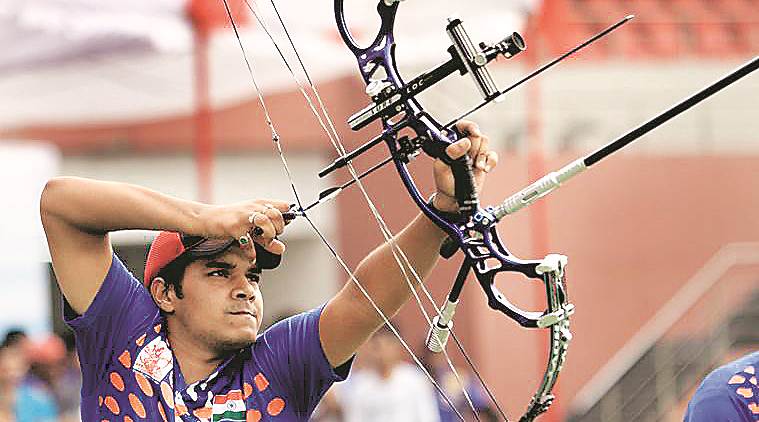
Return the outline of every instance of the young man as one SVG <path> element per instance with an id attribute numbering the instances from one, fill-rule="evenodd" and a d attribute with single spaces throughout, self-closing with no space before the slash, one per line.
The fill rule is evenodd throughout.
<path id="1" fill-rule="evenodd" d="M 275 238 L 284 232 L 288 202 L 261 199 L 219 207 L 176 199 L 135 185 L 70 178 L 51 179 L 42 194 L 41 213 L 57 279 L 65 298 L 65 319 L 75 331 L 82 370 L 82 418 L 84 422 L 105 420 L 210 421 L 306 420 L 330 384 L 346 378 L 354 352 L 384 323 L 353 283 L 349 283 L 325 305 L 281 322 L 259 335 L 264 303 L 257 285 L 263 269 L 273 269 L 286 246 Z M 411 294 L 387 244 L 369 253 L 354 273 L 386 315 L 394 315 Z M 420 213 L 395 239 L 419 274 L 426 277 L 438 258 L 438 248 L 446 235 Z M 152 244 L 146 266 L 144 288 L 112 253 L 108 232 L 125 229 L 163 230 Z M 473 123 L 461 123 L 458 128 L 470 136 L 448 147 L 447 152 L 454 159 L 468 153 L 474 160 L 478 190 L 487 172 L 497 164 L 497 157 Z M 437 161 L 434 168 L 437 192 L 432 204 L 441 211 L 455 212 L 454 183 L 449 167 Z"/>

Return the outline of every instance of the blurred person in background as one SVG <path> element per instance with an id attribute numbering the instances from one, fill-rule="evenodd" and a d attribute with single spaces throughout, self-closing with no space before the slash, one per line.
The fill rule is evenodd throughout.
<path id="1" fill-rule="evenodd" d="M 382 328 L 362 347 L 360 355 L 361 365 L 356 368 L 345 383 L 335 386 L 335 392 L 346 422 L 392 421 L 397 422 L 439 422 L 439 417 L 435 389 L 422 372 L 416 366 L 404 361 L 402 347 L 389 329 Z"/>
<path id="2" fill-rule="evenodd" d="M 422 349 L 424 353 L 422 360 L 426 368 L 439 384 L 446 396 L 450 399 L 457 409 L 471 409 L 461 388 L 462 384 L 478 415 L 479 420 L 484 422 L 491 421 L 498 421 L 498 415 L 491 405 L 483 388 L 468 368 L 453 365 L 461 380 L 459 380 L 451 369 L 443 353 L 433 353 L 425 345 Z M 450 422 L 460 420 L 451 407 L 436 390 L 437 404 L 441 422 Z M 464 417 L 469 417 L 469 413 L 465 413 Z"/>
<path id="3" fill-rule="evenodd" d="M 757 379 L 757 370 L 759 370 L 759 349 L 727 364 L 713 371 L 705 378 L 692 397 L 688 405 L 684 420 L 686 422 L 727 421 L 734 422 L 752 422 L 759 421 L 759 390 Z"/>
<path id="4" fill-rule="evenodd" d="M 78 357 L 76 352 L 74 335 L 72 331 L 65 331 L 62 336 L 66 350 L 61 369 L 60 374 L 54 386 L 54 391 L 60 411 L 60 422 L 76 422 L 80 421 L 80 398 L 82 381 Z"/>
<path id="5" fill-rule="evenodd" d="M 184 421 L 221 420 L 307 420 L 328 387 L 346 378 L 356 351 L 384 322 L 354 284 L 349 282 L 325 305 L 281 321 L 259 335 L 264 305 L 259 288 L 263 269 L 275 269 L 286 246 L 276 238 L 286 229 L 282 213 L 290 209 L 288 201 L 256 200 L 221 206 L 203 204 L 171 197 L 139 186 L 75 178 L 56 178 L 47 183 L 41 198 L 41 214 L 56 277 L 64 296 L 64 320 L 74 329 L 83 378 L 81 410 L 84 422 L 111 418 L 162 421 L 177 415 Z M 393 316 L 412 295 L 388 245 L 383 243 L 360 263 L 354 274 L 385 315 Z M 416 272 L 425 278 L 438 260 L 440 247 L 447 235 L 420 213 L 395 238 L 395 243 L 405 250 Z M 143 284 L 132 276 L 112 250 L 109 232 L 128 229 L 162 230 L 149 249 Z M 468 137 L 449 146 L 445 152 L 454 159 L 470 154 L 478 192 L 487 174 L 497 163 L 497 154 L 489 149 L 488 140 L 472 122 L 460 122 L 457 127 Z M 437 192 L 429 202 L 442 212 L 458 212 L 451 169 L 440 160 L 433 165 Z"/>
<path id="6" fill-rule="evenodd" d="M 27 348 L 23 346 L 24 342 L 19 342 L 14 340 L 8 341 L 8 336 L 0 346 L 0 421 L 6 422 L 57 422 L 58 412 L 54 400 L 47 390 L 32 382 L 27 377 L 30 365 L 27 355 Z"/>
<path id="7" fill-rule="evenodd" d="M 342 384 L 335 384 L 327 391 L 317 406 L 310 420 L 312 422 L 344 422 L 344 411 L 336 392 L 336 387 L 338 387 Z M 353 373 L 357 370 L 359 366 L 354 366 Z"/>
<path id="8" fill-rule="evenodd" d="M 17 328 L 14 328 L 7 331 L 4 337 L 2 345 L 8 347 L 15 348 L 19 348 L 24 350 L 28 347 L 29 339 L 25 331 Z"/>

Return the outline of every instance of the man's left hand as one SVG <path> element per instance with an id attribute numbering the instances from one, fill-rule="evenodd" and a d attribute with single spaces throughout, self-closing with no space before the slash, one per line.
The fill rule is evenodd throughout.
<path id="1" fill-rule="evenodd" d="M 473 162 L 473 172 L 475 180 L 475 186 L 478 193 L 481 191 L 486 175 L 496 167 L 498 162 L 498 156 L 496 152 L 489 149 L 489 138 L 481 133 L 478 125 L 470 121 L 461 121 L 456 125 L 459 131 L 467 136 L 446 148 L 446 153 L 454 160 L 459 158 L 468 153 Z M 434 177 L 438 192 L 433 200 L 433 206 L 440 211 L 449 212 L 458 212 L 458 205 L 455 195 L 455 183 L 453 174 L 449 166 L 439 159 L 434 162 Z"/>

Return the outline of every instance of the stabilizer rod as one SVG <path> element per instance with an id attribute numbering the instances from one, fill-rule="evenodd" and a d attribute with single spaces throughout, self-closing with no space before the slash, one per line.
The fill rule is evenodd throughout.
<path id="1" fill-rule="evenodd" d="M 759 68 L 759 56 L 756 57 L 725 76 L 675 105 L 590 154 L 572 162 L 557 171 L 549 173 L 505 200 L 502 204 L 496 206 L 493 213 L 496 221 L 525 207 L 559 187 L 563 183 L 591 166 L 624 147 L 721 90 Z"/>

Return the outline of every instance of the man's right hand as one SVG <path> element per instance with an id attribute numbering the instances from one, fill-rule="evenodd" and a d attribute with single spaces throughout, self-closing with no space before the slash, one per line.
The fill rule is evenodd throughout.
<path id="1" fill-rule="evenodd" d="M 285 221 L 281 213 L 290 210 L 287 202 L 270 200 L 255 200 L 229 205 L 217 206 L 179 199 L 142 187 L 129 184 L 68 177 L 50 179 L 42 194 L 40 211 L 57 280 L 66 299 L 77 313 L 82 314 L 89 308 L 111 265 L 112 251 L 108 233 L 112 231 L 133 229 L 173 231 L 208 237 L 240 239 L 259 226 L 262 234 L 249 237 L 272 253 L 281 254 L 286 247 L 276 237 L 284 231 Z M 245 252 L 255 258 L 255 249 L 249 242 Z"/>
<path id="2" fill-rule="evenodd" d="M 199 217 L 205 224 L 206 228 L 202 236 L 219 238 L 230 237 L 239 240 L 244 239 L 240 246 L 251 258 L 255 257 L 255 249 L 249 241 L 256 242 L 272 253 L 279 255 L 285 252 L 285 244 L 275 238 L 282 234 L 287 223 L 282 214 L 290 210 L 290 205 L 286 202 L 274 200 L 261 200 L 244 201 L 233 205 L 209 206 L 202 211 Z"/>

